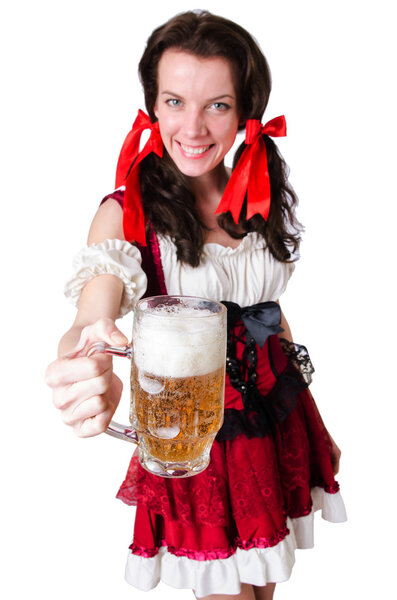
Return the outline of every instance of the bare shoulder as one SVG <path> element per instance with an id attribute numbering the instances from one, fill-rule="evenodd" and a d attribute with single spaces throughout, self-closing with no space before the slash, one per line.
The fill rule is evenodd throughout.
<path id="1" fill-rule="evenodd" d="M 91 224 L 88 236 L 88 245 L 95 243 L 98 243 L 106 239 L 119 239 L 124 240 L 123 225 L 123 212 L 118 202 L 112 198 L 110 198 L 100 206 L 97 211 Z"/>

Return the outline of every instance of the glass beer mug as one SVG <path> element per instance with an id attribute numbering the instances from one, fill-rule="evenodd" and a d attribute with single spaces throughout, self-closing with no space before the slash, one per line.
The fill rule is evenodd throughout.
<path id="1" fill-rule="evenodd" d="M 208 299 L 183 296 L 157 296 L 143 299 L 137 303 L 134 314 L 132 345 L 121 348 L 107 345 L 103 342 L 93 343 L 88 352 L 89 356 L 96 352 L 129 357 L 131 361 L 131 394 L 130 427 L 111 422 L 107 431 L 110 435 L 137 443 L 139 447 L 139 459 L 142 466 L 151 473 L 164 477 L 188 477 L 201 472 L 208 466 L 212 443 L 223 421 L 227 324 L 226 306 Z"/>

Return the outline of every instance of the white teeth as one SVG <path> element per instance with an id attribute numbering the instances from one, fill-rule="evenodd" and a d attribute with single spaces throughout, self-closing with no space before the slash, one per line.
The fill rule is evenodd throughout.
<path id="1" fill-rule="evenodd" d="M 197 148 L 193 147 L 185 146 L 182 144 L 180 144 L 183 150 L 188 154 L 197 155 L 202 154 L 207 151 L 210 147 L 210 145 L 203 147 L 200 148 L 196 147 Z"/>

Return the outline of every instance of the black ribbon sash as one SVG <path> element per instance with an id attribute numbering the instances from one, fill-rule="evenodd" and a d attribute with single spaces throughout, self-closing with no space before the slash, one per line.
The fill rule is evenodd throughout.
<path id="1" fill-rule="evenodd" d="M 257 388 L 256 383 L 256 376 L 257 356 L 256 345 L 262 348 L 269 336 L 283 331 L 280 325 L 281 319 L 281 311 L 279 305 L 275 302 L 264 302 L 244 308 L 233 302 L 223 301 L 227 309 L 227 319 L 228 333 L 226 370 L 231 384 L 241 395 L 244 407 L 244 412 L 247 411 L 247 416 L 253 412 L 258 412 L 267 432 L 274 432 L 278 420 L 274 404 L 266 401 Z M 236 357 L 236 341 L 241 341 L 245 338 L 245 350 L 241 361 Z M 234 326 L 240 319 L 243 323 L 246 329 L 238 335 L 234 330 Z M 225 414 L 225 422 L 218 435 L 222 437 L 227 430 L 228 412 L 226 409 Z"/>
<path id="2" fill-rule="evenodd" d="M 226 367 L 230 383 L 241 395 L 244 408 L 240 410 L 232 408 L 226 409 L 224 423 L 217 435 L 216 440 L 221 441 L 230 440 L 243 433 L 248 437 L 264 437 L 269 434 L 276 435 L 279 423 L 285 419 L 295 407 L 297 394 L 307 387 L 301 376 L 297 376 L 296 368 L 287 369 L 280 374 L 272 390 L 264 396 L 259 391 L 256 384 L 257 375 L 256 370 L 258 360 L 257 346 L 262 348 L 269 336 L 277 334 L 283 331 L 280 325 L 281 321 L 281 310 L 279 305 L 272 301 L 259 303 L 251 306 L 242 308 L 236 303 L 223 301 L 227 309 L 227 319 L 228 333 Z M 241 359 L 237 358 L 237 344 L 240 342 L 244 343 L 245 347 Z M 245 326 L 240 330 L 236 330 L 235 326 L 240 320 Z M 284 437 L 280 431 L 282 444 Z"/>
<path id="3" fill-rule="evenodd" d="M 260 348 L 263 348 L 265 342 L 270 335 L 277 334 L 283 331 L 280 325 L 281 321 L 281 310 L 279 304 L 273 301 L 264 302 L 242 308 L 237 303 L 226 301 L 221 302 L 227 307 L 227 324 L 229 330 L 241 319 L 250 335 L 256 342 Z"/>

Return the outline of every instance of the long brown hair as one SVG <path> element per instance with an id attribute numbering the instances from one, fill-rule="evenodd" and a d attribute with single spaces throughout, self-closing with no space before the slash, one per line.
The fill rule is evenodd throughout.
<path id="1" fill-rule="evenodd" d="M 159 60 L 166 49 L 177 49 L 203 58 L 222 57 L 231 63 L 243 130 L 247 119 L 261 119 L 267 105 L 271 89 L 271 76 L 267 62 L 258 45 L 251 35 L 236 23 L 205 11 L 189 11 L 176 16 L 155 30 L 150 37 L 139 65 L 139 74 L 143 86 L 147 111 L 152 121 L 156 121 L 154 110 L 158 92 L 157 75 Z M 170 235 L 176 245 L 178 260 L 196 267 L 199 263 L 204 242 L 205 226 L 200 220 L 195 207 L 195 199 L 188 178 L 179 171 L 165 149 L 163 159 L 151 153 L 140 165 L 140 174 L 143 208 L 146 216 L 158 233 Z M 217 223 L 235 239 L 242 238 L 247 232 L 256 231 L 263 235 L 272 254 L 280 261 L 289 261 L 299 247 L 301 226 L 295 217 L 296 195 L 288 183 L 288 169 L 274 142 L 265 134 L 264 139 L 267 147 L 271 192 L 271 208 L 267 222 L 258 214 L 248 220 L 245 219 L 246 209 L 244 204 L 237 227 L 230 213 L 219 215 Z M 234 169 L 245 146 L 244 142 L 236 152 L 233 165 Z"/>

